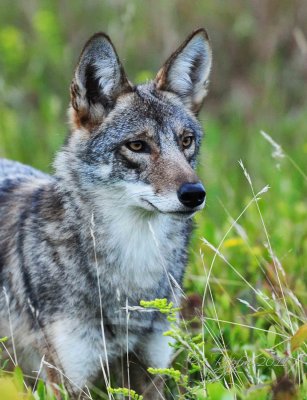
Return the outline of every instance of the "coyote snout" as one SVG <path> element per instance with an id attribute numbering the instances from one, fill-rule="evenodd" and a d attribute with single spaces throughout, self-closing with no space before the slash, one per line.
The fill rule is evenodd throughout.
<path id="1" fill-rule="evenodd" d="M 205 190 L 194 170 L 192 166 L 193 162 L 189 157 L 187 150 L 182 151 L 173 136 L 172 141 L 167 143 L 167 153 L 163 145 L 161 147 L 161 153 L 166 153 L 161 159 L 152 163 L 151 172 L 148 177 L 148 180 L 156 194 L 156 198 L 151 202 L 162 212 L 173 214 L 178 213 L 188 216 L 203 208 L 206 194 Z M 190 146 L 188 150 L 192 155 L 195 150 L 195 136 L 189 136 L 190 140 Z M 164 136 L 161 142 L 166 141 Z M 157 206 L 155 200 L 158 202 Z"/>

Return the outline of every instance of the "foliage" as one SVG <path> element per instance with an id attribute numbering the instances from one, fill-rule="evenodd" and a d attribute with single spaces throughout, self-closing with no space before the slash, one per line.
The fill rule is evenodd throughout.
<path id="1" fill-rule="evenodd" d="M 143 396 L 137 394 L 134 390 L 125 388 L 116 388 L 116 389 L 108 387 L 108 393 L 118 395 L 122 395 L 128 397 L 133 400 L 143 400 Z"/>

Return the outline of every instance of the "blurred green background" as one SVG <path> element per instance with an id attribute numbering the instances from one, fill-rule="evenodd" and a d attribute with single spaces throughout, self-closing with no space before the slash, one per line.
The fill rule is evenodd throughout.
<path id="1" fill-rule="evenodd" d="M 200 117 L 205 127 L 206 135 L 199 161 L 199 171 L 207 188 L 208 198 L 206 210 L 196 216 L 196 226 L 190 250 L 190 261 L 185 283 L 185 292 L 193 295 L 187 308 L 201 301 L 196 295 L 202 296 L 207 278 L 212 292 L 205 295 L 206 315 L 266 329 L 275 329 L 290 337 L 306 319 L 307 289 L 307 232 L 306 177 L 307 135 L 307 4 L 305 0 L 234 0 L 230 1 L 212 0 L 201 1 L 185 0 L 94 0 L 90 1 L 0 0 L 0 156 L 14 159 L 50 172 L 54 153 L 64 141 L 68 129 L 66 111 L 69 100 L 69 87 L 80 52 L 85 42 L 94 32 L 105 31 L 111 36 L 130 79 L 138 83 L 154 76 L 163 62 L 191 31 L 201 26 L 206 27 L 212 42 L 214 61 L 210 90 Z M 254 353 L 272 345 L 272 336 L 240 326 L 230 328 L 227 324 L 221 327 L 209 321 L 212 331 L 227 344 L 235 356 L 249 349 Z M 236 299 L 243 298 L 256 309 L 259 305 L 251 286 L 267 294 L 276 306 L 276 319 L 251 317 L 246 306 Z M 261 217 L 255 204 L 251 205 L 221 244 L 222 239 L 233 221 L 253 197 L 251 189 L 238 162 L 241 158 L 249 174 L 256 193 L 268 184 L 270 189 L 259 202 Z M 202 244 L 203 237 L 219 248 L 234 268 L 219 259 L 214 260 L 214 252 Z M 293 326 L 289 327 L 286 316 L 275 300 L 285 296 L 292 311 Z M 213 363 L 212 348 L 216 344 L 205 330 L 206 355 Z M 269 368 L 260 368 L 263 379 L 255 372 L 255 382 L 275 379 Z M 261 129 L 266 132 L 282 147 L 279 152 L 260 134 Z M 268 240 L 281 265 L 274 261 L 268 249 Z M 281 355 L 288 351 L 281 346 Z M 205 277 L 211 267 L 210 276 Z M 243 274 L 245 281 L 237 274 Z"/>

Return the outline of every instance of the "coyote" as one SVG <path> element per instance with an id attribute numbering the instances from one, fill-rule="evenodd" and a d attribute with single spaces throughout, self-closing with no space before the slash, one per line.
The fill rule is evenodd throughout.
<path id="1" fill-rule="evenodd" d="M 165 298 L 179 306 L 182 280 L 187 258 L 187 246 L 191 230 L 191 216 L 204 207 L 206 192 L 195 172 L 196 160 L 203 132 L 196 117 L 206 95 L 212 59 L 210 43 L 205 29 L 198 29 L 190 35 L 169 58 L 152 81 L 136 86 L 128 80 L 112 42 L 106 34 L 98 33 L 90 38 L 83 49 L 71 85 L 71 100 L 69 110 L 70 132 L 64 145 L 54 158 L 55 175 L 48 175 L 17 162 L 0 160 L 0 337 L 8 336 L 7 349 L 11 362 L 21 365 L 25 373 L 35 377 L 39 373 L 52 387 L 57 397 L 61 398 L 60 385 L 64 384 L 72 398 L 86 397 L 86 386 L 94 383 L 102 370 L 101 379 L 109 385 L 110 374 L 150 400 L 161 398 L 163 391 L 163 378 L 152 381 L 147 372 L 148 367 L 164 368 L 170 365 L 172 349 L 163 333 L 168 329 L 168 320 L 159 311 L 143 312 L 139 301 Z M 130 366 L 122 366 L 120 359 Z"/>

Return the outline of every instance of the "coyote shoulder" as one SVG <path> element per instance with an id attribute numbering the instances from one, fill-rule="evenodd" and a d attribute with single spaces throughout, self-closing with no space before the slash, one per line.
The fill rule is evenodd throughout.
<path id="1" fill-rule="evenodd" d="M 141 312 L 138 307 L 141 301 L 164 297 L 178 305 L 180 301 L 180 289 L 187 258 L 186 252 L 193 214 L 204 206 L 206 192 L 195 172 L 196 160 L 203 132 L 196 116 L 206 95 L 211 63 L 211 50 L 206 30 L 200 29 L 190 35 L 165 63 L 153 81 L 135 86 L 128 80 L 114 47 L 107 34 L 98 33 L 91 37 L 84 47 L 72 81 L 69 114 L 71 129 L 65 144 L 56 155 L 54 165 L 55 173 L 51 176 L 13 161 L 0 160 L 0 337 L 9 336 L 9 351 L 12 362 L 20 364 L 28 375 L 35 375 L 38 370 L 55 390 L 57 398 L 61 398 L 57 385 L 63 383 L 73 398 L 77 398 L 87 384 L 93 383 L 102 370 L 104 379 L 109 380 L 109 371 L 121 380 L 120 386 L 129 382 L 132 388 L 149 399 L 160 398 L 158 380 L 153 386 L 146 372 L 148 367 L 165 368 L 170 364 L 172 350 L 162 333 L 169 328 L 165 316 L 157 312 Z M 130 368 L 120 367 L 120 362 L 130 359 Z M 125 376 L 119 378 L 122 369 Z"/>

